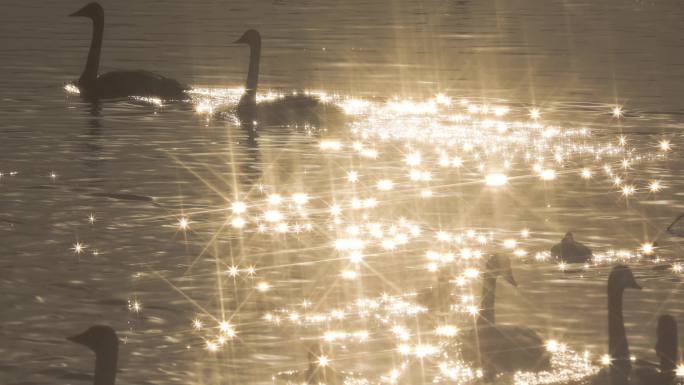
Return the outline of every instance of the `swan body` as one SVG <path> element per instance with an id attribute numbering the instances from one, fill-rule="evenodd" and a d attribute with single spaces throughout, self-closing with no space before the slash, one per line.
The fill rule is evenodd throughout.
<path id="1" fill-rule="evenodd" d="M 336 370 L 326 364 L 321 366 L 321 357 L 325 356 L 321 353 L 321 345 L 317 345 L 307 351 L 308 367 L 306 370 L 292 370 L 275 373 L 272 378 L 275 384 L 292 385 L 352 385 L 357 384 L 362 385 L 367 385 L 368 381 L 355 373 L 350 373 Z"/>
<path id="2" fill-rule="evenodd" d="M 301 94 L 289 95 L 279 99 L 264 102 L 257 104 L 255 121 L 265 125 L 296 124 L 303 125 L 310 124 L 316 127 L 342 121 L 342 113 L 335 105 L 321 102 L 317 97 Z"/>
<path id="3" fill-rule="evenodd" d="M 510 261 L 505 255 L 493 255 L 487 261 L 484 273 L 483 292 L 479 313 L 475 323 L 475 328 L 464 331 L 464 337 L 458 347 L 466 360 L 480 364 L 484 371 L 485 379 L 491 380 L 496 373 L 523 370 L 538 370 L 548 368 L 550 364 L 550 358 L 543 341 L 533 329 L 521 326 L 496 324 L 495 315 L 495 294 L 497 277 L 501 276 L 513 286 L 517 286 L 512 271 Z"/>
<path id="4" fill-rule="evenodd" d="M 464 332 L 463 339 L 468 342 L 461 346 L 462 355 L 465 360 L 472 362 L 481 362 L 482 367 L 493 373 L 523 371 L 538 371 L 549 367 L 550 361 L 544 342 L 535 331 L 529 328 L 515 325 L 494 325 L 490 326 L 483 326 Z"/>
<path id="5" fill-rule="evenodd" d="M 86 17 L 91 19 L 93 23 L 93 30 L 91 43 L 85 68 L 81 76 L 75 84 L 78 88 L 82 97 L 89 100 L 125 98 L 131 96 L 155 97 L 167 100 L 182 100 L 187 98 L 185 92 L 188 88 L 177 81 L 148 71 L 140 70 L 134 70 L 114 71 L 102 74 L 98 74 L 104 26 L 104 9 L 97 3 L 93 1 L 69 16 L 76 17 Z"/>
<path id="6" fill-rule="evenodd" d="M 266 125 L 274 125 L 294 123 L 306 123 L 317 125 L 342 120 L 343 114 L 339 108 L 332 104 L 322 102 L 319 98 L 303 94 L 291 95 L 267 102 L 257 103 L 256 97 L 259 73 L 261 46 L 261 37 L 258 31 L 251 29 L 243 34 L 235 43 L 248 45 L 250 49 L 250 55 L 249 66 L 244 93 L 240 99 L 235 112 L 240 121 L 250 123 L 256 122 Z"/>
<path id="7" fill-rule="evenodd" d="M 155 73 L 143 70 L 120 70 L 105 73 L 98 76 L 93 89 L 86 87 L 85 96 L 93 94 L 98 99 L 117 99 L 134 96 L 158 97 L 165 100 L 181 100 L 185 98 L 185 91 L 187 88 L 174 79 L 168 78 Z M 79 90 L 84 89 L 80 85 Z"/>
<path id="8" fill-rule="evenodd" d="M 96 355 L 94 378 L 93 385 L 115 385 L 118 356 L 118 338 L 116 333 L 111 327 L 102 325 L 95 325 L 80 334 L 69 337 L 67 339 L 78 344 L 83 345 L 91 349 Z"/>
<path id="9" fill-rule="evenodd" d="M 567 232 L 561 242 L 553 246 L 551 250 L 552 256 L 559 258 L 568 263 L 584 263 L 591 259 L 592 255 L 591 249 L 584 245 L 574 240 L 572 232 Z"/>

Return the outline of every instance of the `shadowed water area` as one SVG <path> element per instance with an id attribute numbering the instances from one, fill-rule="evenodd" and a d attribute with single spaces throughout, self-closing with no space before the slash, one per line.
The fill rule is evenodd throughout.
<path id="1" fill-rule="evenodd" d="M 100 72 L 115 69 L 147 69 L 175 78 L 195 88 L 232 89 L 243 86 L 249 55 L 246 48 L 230 44 L 249 28 L 258 28 L 263 37 L 260 88 L 284 91 L 317 90 L 364 105 L 344 123 L 326 127 L 258 126 L 256 136 L 233 121 L 196 112 L 197 102 L 160 105 L 123 100 L 93 105 L 65 92 L 62 84 L 77 79 L 85 63 L 91 30 L 90 21 L 68 17 L 83 2 L 4 0 L 0 6 L 0 337 L 0 381 L 4 384 L 90 384 L 93 355 L 64 339 L 94 324 L 110 324 L 121 337 L 118 384 L 268 384 L 274 372 L 307 366 L 306 344 L 329 330 L 368 330 L 369 341 L 338 343 L 330 348 L 337 368 L 362 371 L 374 380 L 391 369 L 393 336 L 371 316 L 357 315 L 320 325 L 299 325 L 291 311 L 331 313 L 364 298 L 379 298 L 383 293 L 399 296 L 434 285 L 437 275 L 428 268 L 427 251 L 464 255 L 457 240 L 437 240 L 439 231 L 467 238 L 469 228 L 489 241 L 481 250 L 510 253 L 518 288 L 500 282 L 497 292 L 497 322 L 529 326 L 545 339 L 557 339 L 580 353 L 588 348 L 595 358 L 607 352 L 606 279 L 614 260 L 560 270 L 556 262 L 536 260 L 536 252 L 547 251 L 569 231 L 600 255 L 619 249 L 640 255 L 641 243 L 657 241 L 657 256 L 634 257 L 629 262 L 644 290 L 625 293 L 625 320 L 632 354 L 653 361 L 657 315 L 667 312 L 684 321 L 681 278 L 671 267 L 681 259 L 683 240 L 664 231 L 684 209 L 683 176 L 684 7 L 678 0 L 450 1 L 231 1 L 102 1 L 106 20 Z M 384 235 L 364 251 L 363 263 L 354 263 L 336 240 L 353 238 L 369 222 L 382 224 Z M 440 92 L 452 101 L 432 103 L 428 112 L 404 115 L 387 106 L 393 100 L 428 101 Z M 481 122 L 483 136 L 441 130 L 457 115 Z M 530 122 L 529 110 L 540 109 L 540 123 L 573 135 L 529 134 L 537 126 L 516 127 L 515 122 Z M 543 182 L 524 153 L 538 144 L 532 154 L 545 153 L 542 169 L 554 169 L 556 178 Z M 238 334 L 215 352 L 207 351 L 224 319 Z M 472 290 L 477 305 L 478 279 L 455 289 L 454 304 Z M 509 181 L 499 188 L 485 185 L 486 174 L 504 171 Z M 502 117 L 482 112 L 482 106 L 506 106 L 510 112 Z M 605 149 L 602 160 L 576 149 L 593 147 Z M 407 316 L 401 322 L 431 330 L 434 326 Z M 439 268 L 452 270 L 454 279 L 462 274 L 460 263 Z M 610 114 L 616 104 L 625 111 L 619 120 Z M 654 179 L 665 187 L 659 192 L 648 191 Z M 268 220 L 269 210 L 285 215 L 283 220 Z M 245 202 L 246 213 L 232 210 L 234 202 Z M 636 193 L 624 197 L 622 187 L 634 185 Z M 580 178 L 584 167 L 592 169 L 593 179 Z M 504 248 L 505 239 L 517 239 L 518 247 Z M 448 152 L 449 167 L 439 166 L 443 152 Z M 275 192 L 284 198 L 280 205 L 268 200 Z M 341 205 L 341 215 L 330 215 L 334 204 Z M 511 134 L 506 146 L 495 140 Z M 194 320 L 202 321 L 202 330 L 193 330 Z M 283 317 L 279 325 L 266 315 Z M 390 235 L 394 244 L 379 244 Z M 668 140 L 670 152 L 658 146 Z"/>

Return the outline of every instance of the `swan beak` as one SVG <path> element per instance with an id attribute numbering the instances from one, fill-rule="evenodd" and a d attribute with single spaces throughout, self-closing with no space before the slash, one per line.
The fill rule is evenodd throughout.
<path id="1" fill-rule="evenodd" d="M 91 3 L 70 14 L 67 16 L 74 17 L 92 17 L 92 9 L 93 3 Z"/>
<path id="2" fill-rule="evenodd" d="M 642 290 L 642 285 L 641 287 L 638 283 L 637 284 L 635 280 L 629 287 L 634 289 L 641 290 Z"/>
<path id="3" fill-rule="evenodd" d="M 244 37 L 242 37 L 238 39 L 233 42 L 233 44 L 244 44 L 247 42 L 242 38 Z"/>
<path id="4" fill-rule="evenodd" d="M 70 341 L 81 345 L 86 345 L 87 347 L 86 337 L 85 333 L 83 333 L 72 336 L 65 338 Z"/>

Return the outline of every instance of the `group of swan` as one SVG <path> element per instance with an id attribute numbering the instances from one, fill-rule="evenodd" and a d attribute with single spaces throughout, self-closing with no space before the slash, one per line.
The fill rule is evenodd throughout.
<path id="1" fill-rule="evenodd" d="M 541 338 L 530 328 L 495 323 L 495 294 L 497 277 L 501 276 L 513 286 L 517 286 L 508 257 L 493 254 L 487 261 L 483 279 L 481 310 L 472 329 L 456 345 L 466 358 L 482 366 L 486 380 L 491 380 L 496 373 L 519 370 L 537 370 L 549 366 L 549 358 Z M 631 375 L 631 362 L 622 313 L 622 296 L 626 288 L 640 289 L 630 269 L 625 266 L 615 266 L 608 280 L 608 316 L 609 350 L 612 361 L 609 372 L 598 375 L 594 382 L 621 385 L 637 382 L 647 385 L 671 384 L 674 380 L 674 364 L 677 360 L 676 321 L 670 316 L 662 316 L 658 323 L 658 343 L 656 350 L 661 362 L 659 370 L 641 368 Z M 175 80 L 147 71 L 114 71 L 98 75 L 104 25 L 104 11 L 98 3 L 92 2 L 69 16 L 89 17 L 93 23 L 92 39 L 85 68 L 76 84 L 82 96 L 88 100 L 112 99 L 133 96 L 158 97 L 167 100 L 184 100 L 189 88 Z M 245 89 L 235 111 L 241 122 L 263 121 L 267 122 L 304 119 L 334 118 L 340 113 L 336 108 L 308 95 L 292 95 L 273 102 L 257 104 L 256 97 L 258 82 L 261 47 L 261 37 L 258 31 L 249 29 L 235 43 L 249 45 L 250 59 Z M 118 337 L 111 327 L 98 325 L 68 339 L 91 348 L 96 354 L 94 385 L 114 385 L 118 358 Z M 552 248 L 552 254 L 569 262 L 584 262 L 591 257 L 591 249 L 573 240 L 572 233 L 567 233 L 562 242 Z M 444 275 L 435 290 L 420 297 L 431 306 L 444 310 L 448 305 L 448 276 Z M 306 374 L 308 382 L 335 382 L 325 376 L 325 371 L 312 364 L 313 357 L 310 353 L 310 366 Z"/>
<path id="2" fill-rule="evenodd" d="M 114 99 L 135 96 L 154 97 L 166 100 L 187 100 L 187 92 L 190 88 L 173 79 L 162 76 L 152 72 L 141 70 L 133 70 L 113 71 L 98 75 L 104 27 L 104 11 L 101 5 L 93 1 L 69 16 L 91 18 L 93 25 L 92 39 L 85 68 L 76 85 L 81 96 L 86 100 L 95 101 L 103 99 Z M 327 121 L 340 118 L 342 111 L 330 103 L 322 103 L 318 97 L 301 94 L 293 95 L 272 101 L 258 104 L 256 99 L 261 49 L 261 37 L 258 31 L 249 29 L 234 43 L 248 45 L 250 49 L 250 58 L 245 90 L 235 110 L 236 115 L 241 122 L 254 122 L 275 123 L 303 121 L 318 124 L 323 120 Z"/>
<path id="3" fill-rule="evenodd" d="M 497 277 L 503 277 L 510 285 L 517 286 L 511 267 L 510 259 L 505 256 L 494 254 L 487 259 L 483 273 L 482 292 L 479 312 L 473 329 L 465 331 L 454 345 L 453 350 L 460 350 L 467 361 L 477 363 L 483 370 L 485 381 L 492 380 L 496 373 L 519 371 L 535 371 L 549 367 L 550 361 L 542 339 L 534 330 L 523 326 L 497 324 L 495 317 L 495 297 Z M 661 360 L 657 370 L 655 365 L 642 365 L 631 375 L 631 361 L 623 318 L 622 301 L 624 289 L 640 289 L 630 268 L 622 265 L 614 266 L 608 279 L 608 323 L 610 370 L 602 372 L 590 381 L 594 384 L 625 385 L 629 384 L 652 385 L 674 384 L 674 371 L 677 360 L 677 324 L 673 316 L 666 315 L 661 316 L 658 321 L 656 353 Z M 448 276 L 440 274 L 437 286 L 419 294 L 418 300 L 432 310 L 444 309 L 443 298 L 449 298 Z M 564 240 L 566 246 L 570 245 L 562 257 L 568 258 L 569 253 L 584 254 L 589 249 L 578 243 L 579 247 L 573 248 L 572 234 L 568 233 Z"/>
<path id="4" fill-rule="evenodd" d="M 487 261 L 483 279 L 481 309 L 473 329 L 464 331 L 464 335 L 445 348 L 460 351 L 465 359 L 483 368 L 485 382 L 493 381 L 497 373 L 518 371 L 541 370 L 549 367 L 549 357 L 543 341 L 535 331 L 527 327 L 497 324 L 495 318 L 495 295 L 497 278 L 502 277 L 512 285 L 517 286 L 508 257 L 493 254 Z M 602 371 L 587 382 L 594 385 L 672 385 L 676 383 L 675 366 L 678 360 L 677 333 L 677 322 L 671 315 L 663 315 L 658 319 L 656 352 L 661 364 L 640 365 L 632 374 L 632 362 L 623 317 L 622 301 L 625 289 L 641 289 L 629 267 L 619 264 L 613 268 L 609 276 L 607 288 L 608 300 L 608 328 L 609 340 L 608 349 L 611 362 L 608 370 Z M 115 381 L 118 355 L 118 339 L 114 330 L 108 326 L 96 325 L 80 334 L 67 339 L 90 348 L 96 354 L 94 385 L 114 385 Z M 303 372 L 291 372 L 285 379 L 297 379 L 298 383 L 318 384 L 323 383 L 331 384 L 344 383 L 348 375 L 318 365 L 315 349 L 309 349 L 309 368 Z"/>

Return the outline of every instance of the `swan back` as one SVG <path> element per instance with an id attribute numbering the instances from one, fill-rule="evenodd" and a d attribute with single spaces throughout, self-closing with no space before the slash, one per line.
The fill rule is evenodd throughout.
<path id="1" fill-rule="evenodd" d="M 465 332 L 461 350 L 464 359 L 471 362 L 481 362 L 482 367 L 490 374 L 505 372 L 512 372 L 520 370 L 527 371 L 536 371 L 550 367 L 550 356 L 543 341 L 535 331 L 529 328 L 515 325 L 491 325 L 483 326 Z"/>

